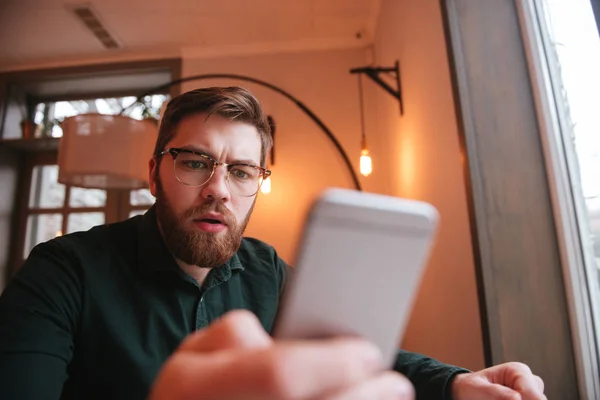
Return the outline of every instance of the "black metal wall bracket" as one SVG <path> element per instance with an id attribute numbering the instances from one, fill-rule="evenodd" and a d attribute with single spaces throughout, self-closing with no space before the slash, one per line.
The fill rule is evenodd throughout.
<path id="1" fill-rule="evenodd" d="M 399 61 L 396 61 L 394 67 L 364 67 L 354 68 L 350 70 L 350 74 L 364 74 L 367 76 L 395 98 L 398 100 L 400 109 L 400 114 L 403 115 L 403 107 L 400 74 Z M 396 88 L 394 88 L 379 76 L 384 73 L 388 74 L 395 78 Z"/>

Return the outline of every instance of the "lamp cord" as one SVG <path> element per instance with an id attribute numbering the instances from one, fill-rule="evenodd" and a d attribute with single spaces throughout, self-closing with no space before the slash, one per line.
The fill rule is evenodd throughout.
<path id="1" fill-rule="evenodd" d="M 366 138 L 365 120 L 364 113 L 363 95 L 362 80 L 362 74 L 358 74 L 358 82 L 359 100 L 360 108 L 361 130 L 361 144 L 363 150 L 367 147 Z"/>

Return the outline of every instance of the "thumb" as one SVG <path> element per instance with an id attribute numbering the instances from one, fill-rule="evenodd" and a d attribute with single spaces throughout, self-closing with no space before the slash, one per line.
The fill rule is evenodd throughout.
<path id="1" fill-rule="evenodd" d="M 480 381 L 472 386 L 470 391 L 471 395 L 467 398 L 479 399 L 498 400 L 523 400 L 522 396 L 518 392 L 511 389 L 507 387 L 501 385 L 488 382 L 482 382 Z"/>

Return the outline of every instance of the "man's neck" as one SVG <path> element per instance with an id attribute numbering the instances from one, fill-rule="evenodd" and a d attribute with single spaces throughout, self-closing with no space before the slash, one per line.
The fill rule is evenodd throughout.
<path id="1" fill-rule="evenodd" d="M 193 265 L 188 264 L 177 258 L 175 258 L 176 262 L 183 271 L 190 276 L 197 282 L 200 287 L 202 286 L 207 276 L 210 271 L 210 268 L 203 268 Z"/>
<path id="2" fill-rule="evenodd" d="M 201 287 L 207 276 L 210 271 L 210 268 L 201 268 L 195 265 L 191 265 L 186 263 L 178 258 L 173 256 L 179 267 L 187 274 L 197 281 L 198 285 Z M 156 221 L 160 233 L 164 241 L 164 234 L 160 222 L 157 217 Z"/>

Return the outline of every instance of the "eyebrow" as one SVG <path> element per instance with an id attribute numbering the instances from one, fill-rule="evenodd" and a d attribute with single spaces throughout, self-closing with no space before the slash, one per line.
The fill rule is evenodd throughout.
<path id="1" fill-rule="evenodd" d="M 216 158 L 215 155 L 208 151 L 204 149 L 190 145 L 185 145 L 180 147 L 182 149 L 189 150 L 203 155 L 208 156 L 216 160 L 217 160 L 217 156 Z M 245 164 L 253 166 L 259 166 L 259 163 L 257 163 L 253 160 L 251 159 L 236 159 L 230 162 L 226 162 L 230 165 L 233 164 Z"/>

